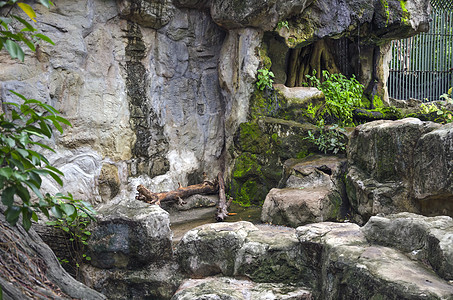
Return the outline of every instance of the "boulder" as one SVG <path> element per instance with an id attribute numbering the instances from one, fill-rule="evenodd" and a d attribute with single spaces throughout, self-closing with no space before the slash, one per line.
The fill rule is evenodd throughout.
<path id="1" fill-rule="evenodd" d="M 203 225 L 188 231 L 182 238 L 177 246 L 176 255 L 180 265 L 183 270 L 192 276 L 203 277 L 220 274 L 228 276 L 234 275 L 235 266 L 236 252 L 242 247 L 249 232 L 258 230 L 254 225 L 248 222 L 238 222 L 236 223 L 219 223 Z"/>
<path id="2" fill-rule="evenodd" d="M 368 242 L 398 249 L 412 257 L 422 262 L 428 262 L 439 276 L 447 280 L 453 280 L 453 219 L 447 216 L 427 217 L 409 213 L 399 213 L 399 214 L 384 216 L 373 216 L 362 229 Z"/>
<path id="3" fill-rule="evenodd" d="M 90 226 L 91 235 L 87 247 L 87 254 L 92 258 L 89 265 L 84 265 L 81 270 L 85 282 L 91 287 L 109 296 L 109 299 L 130 299 L 148 297 L 162 299 L 169 299 L 179 285 L 183 277 L 179 269 L 178 264 L 174 262 L 172 244 L 172 232 L 170 228 L 170 220 L 168 212 L 156 205 L 150 205 L 141 201 L 124 199 L 120 201 L 115 200 L 103 205 L 98 208 L 98 221 Z"/>
<path id="4" fill-rule="evenodd" d="M 295 188 L 273 189 L 269 192 L 264 202 L 261 217 L 262 222 L 278 225 L 284 225 L 294 227 L 300 226 L 309 223 L 313 223 L 338 219 L 339 215 L 341 203 L 341 197 L 332 193 L 332 191 L 324 187 L 314 188 Z"/>
<path id="5" fill-rule="evenodd" d="M 235 159 L 232 174 L 230 194 L 236 201 L 254 204 L 259 204 L 263 202 L 267 194 L 272 188 L 277 187 L 282 175 L 282 166 L 284 161 L 294 157 L 305 157 L 309 153 L 318 151 L 316 147 L 304 139 L 308 135 L 308 131 L 317 131 L 317 128 L 311 124 L 301 124 L 296 122 L 268 117 L 262 117 L 253 121 L 241 124 L 234 136 L 234 143 L 230 149 L 230 152 Z"/>
<path id="6" fill-rule="evenodd" d="M 348 173 L 346 178 L 347 194 L 355 214 L 355 218 L 359 223 L 368 220 L 370 216 L 380 213 L 390 214 L 404 211 L 434 215 L 445 214 L 453 214 L 451 201 L 453 195 L 449 183 L 453 169 L 449 163 L 451 139 L 447 138 L 453 133 L 451 125 L 442 125 L 431 122 L 423 122 L 413 117 L 395 121 L 375 121 L 358 126 L 351 135 L 348 150 Z"/>
<path id="7" fill-rule="evenodd" d="M 3 210 L 0 209 L 0 253 L 0 287 L 3 292 L 3 299 L 7 300 L 20 299 L 94 299 L 107 299 L 105 296 L 91 289 L 75 279 L 64 270 L 54 253 L 32 228 L 27 233 L 19 223 L 14 227 L 7 223 L 3 214 Z"/>
<path id="8" fill-rule="evenodd" d="M 87 285 L 100 292 L 108 296 L 108 299 L 116 300 L 129 299 L 170 299 L 184 278 L 182 273 L 179 269 L 178 264 L 172 261 L 163 261 L 161 262 L 153 262 L 140 269 L 133 270 L 117 269 L 101 269 L 88 265 L 83 265 L 81 270 Z"/>
<path id="9" fill-rule="evenodd" d="M 319 291 L 316 298 L 323 299 L 453 299 L 453 286 L 438 276 L 429 268 L 422 263 L 411 259 L 397 250 L 382 246 L 370 245 L 367 241 L 365 236 L 358 225 L 347 223 L 332 223 L 327 222 L 302 226 L 297 228 L 297 234 L 303 248 L 307 251 L 306 257 L 315 259 L 309 264 L 317 269 L 319 280 L 316 287 L 312 287 L 313 291 Z"/>
<path id="10" fill-rule="evenodd" d="M 446 215 L 453 216 L 453 122 L 439 127 L 421 137 L 414 152 L 414 166 L 413 189 L 414 196 L 420 205 L 420 213 L 431 216 L 436 215 Z"/>
<path id="11" fill-rule="evenodd" d="M 303 253 L 296 238 L 294 229 L 284 227 L 266 226 L 255 226 L 248 222 L 241 221 L 236 223 L 220 223 L 203 225 L 191 230 L 184 235 L 177 247 L 176 255 L 182 269 L 191 277 L 205 277 L 214 275 L 233 276 L 246 276 L 255 282 L 269 282 L 303 284 L 305 279 L 311 278 L 313 274 L 304 265 Z"/>
<path id="12" fill-rule="evenodd" d="M 275 283 L 256 283 L 249 280 L 224 277 L 209 277 L 202 279 L 189 279 L 183 282 L 171 300 L 190 300 L 195 299 L 214 300 L 221 299 L 236 300 L 259 299 L 290 300 L 295 300 L 312 299 L 311 292 L 303 288 L 292 285 L 288 285 Z"/>
<path id="13" fill-rule="evenodd" d="M 87 254 L 92 258 L 91 265 L 98 268 L 105 269 L 117 268 L 120 269 L 140 269 L 150 263 L 170 259 L 173 253 L 172 246 L 172 233 L 170 229 L 169 214 L 157 205 L 151 205 L 134 199 L 132 200 L 112 201 L 98 208 L 98 221 L 93 224 L 91 230 L 91 236 L 88 241 L 87 250 Z"/>
<path id="14" fill-rule="evenodd" d="M 264 202 L 261 217 L 262 222 L 295 227 L 309 223 L 321 222 L 329 220 L 337 220 L 345 217 L 347 210 L 347 206 L 343 181 L 345 170 L 346 159 L 333 156 L 313 155 L 302 159 L 291 159 L 285 162 L 282 180 L 279 185 L 283 189 L 272 189 L 268 194 Z"/>

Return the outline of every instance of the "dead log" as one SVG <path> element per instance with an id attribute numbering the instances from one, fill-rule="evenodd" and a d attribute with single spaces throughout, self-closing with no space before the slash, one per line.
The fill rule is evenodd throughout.
<path id="1" fill-rule="evenodd" d="M 211 181 L 205 180 L 203 183 L 184 187 L 180 185 L 178 189 L 171 191 L 166 192 L 154 193 L 149 190 L 142 185 L 137 185 L 138 196 L 137 194 L 136 199 L 152 204 L 160 205 L 161 202 L 172 201 L 177 201 L 181 205 L 186 203 L 182 199 L 186 198 L 192 195 L 199 194 L 217 194 L 219 187 L 217 180 Z"/>
<path id="2" fill-rule="evenodd" d="M 232 199 L 231 197 L 227 202 L 226 197 L 225 190 L 225 186 L 222 172 L 220 172 L 219 171 L 217 180 L 219 184 L 219 201 L 216 216 L 216 220 L 219 221 L 224 221 L 225 219 L 229 214 L 227 208 L 231 205 Z"/>

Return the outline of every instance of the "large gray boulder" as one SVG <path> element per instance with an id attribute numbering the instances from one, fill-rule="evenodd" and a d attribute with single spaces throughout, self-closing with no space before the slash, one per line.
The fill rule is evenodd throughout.
<path id="1" fill-rule="evenodd" d="M 280 183 L 281 189 L 274 188 L 268 194 L 264 202 L 261 217 L 262 222 L 295 227 L 309 223 L 313 223 L 341 219 L 346 214 L 346 200 L 343 179 L 345 173 L 346 159 L 333 156 L 314 155 L 303 159 L 291 159 L 285 162 L 283 169 L 283 175 Z"/>
<path id="2" fill-rule="evenodd" d="M 209 277 L 202 279 L 189 279 L 183 282 L 171 300 L 191 300 L 195 299 L 214 300 L 222 299 L 229 300 L 267 299 L 280 300 L 297 300 L 312 299 L 311 293 L 305 289 L 291 285 L 280 284 L 276 283 L 256 283 L 248 280 L 223 277 Z"/>
<path id="3" fill-rule="evenodd" d="M 414 196 L 418 201 L 420 205 L 420 210 L 422 214 L 431 215 L 448 215 L 453 216 L 453 150 L 453 122 L 442 126 L 422 136 L 418 142 L 417 146 L 414 153 L 414 167 L 413 190 Z"/>
<path id="4" fill-rule="evenodd" d="M 362 229 L 363 232 L 370 243 L 387 246 L 398 249 L 412 257 L 423 262 L 428 262 L 439 276 L 447 280 L 453 280 L 453 219 L 447 216 L 427 217 L 409 213 L 400 213 L 393 215 L 372 217 Z"/>
<path id="5" fill-rule="evenodd" d="M 314 259 L 311 264 L 318 271 L 319 277 L 318 285 L 312 290 L 321 293 L 316 296 L 320 299 L 453 299 L 453 286 L 435 274 L 421 262 L 413 260 L 397 250 L 382 246 L 370 245 L 358 225 L 346 223 L 342 224 L 327 222 L 302 226 L 297 228 L 297 235 L 303 247 L 307 252 L 306 256 Z"/>
<path id="6" fill-rule="evenodd" d="M 296 237 L 294 229 L 269 226 L 255 226 L 248 222 L 239 222 L 235 223 L 225 223 L 209 224 L 198 227 L 186 233 L 177 246 L 176 254 L 182 270 L 192 277 L 205 277 L 214 275 L 233 276 L 246 276 L 255 282 L 270 282 L 303 284 L 305 280 L 312 277 L 311 270 L 305 267 L 302 250 Z"/>
<path id="7" fill-rule="evenodd" d="M 102 206 L 98 210 L 97 222 L 94 223 L 91 230 L 91 236 L 88 241 L 87 250 L 87 254 L 92 258 L 91 265 L 103 269 L 117 268 L 124 269 L 139 269 L 150 263 L 171 258 L 173 253 L 172 246 L 172 233 L 170 229 L 169 214 L 157 205 L 150 205 L 141 201 L 135 200 L 125 200 L 121 201 L 112 201 Z"/>
<path id="8" fill-rule="evenodd" d="M 168 212 L 156 205 L 151 205 L 134 199 L 130 200 L 124 199 L 120 201 L 112 201 L 102 206 L 98 210 L 97 222 L 90 227 L 91 235 L 87 247 L 87 253 L 91 258 L 90 264 L 84 265 L 82 271 L 85 282 L 91 287 L 109 296 L 109 299 L 131 299 L 147 297 L 162 299 L 169 299 L 179 285 L 183 277 L 177 263 L 173 261 L 172 232 L 170 228 L 170 220 Z"/>
<path id="9" fill-rule="evenodd" d="M 400 120 L 394 121 L 377 121 L 364 124 L 357 127 L 351 136 L 348 148 L 348 161 L 349 167 L 346 179 L 347 194 L 358 222 L 362 222 L 368 220 L 370 216 L 380 213 L 390 214 L 404 211 L 429 215 L 453 215 L 452 205 L 453 195 L 450 183 L 453 169 L 450 162 L 453 125 L 442 125 L 431 122 L 423 122 L 412 117 Z"/>

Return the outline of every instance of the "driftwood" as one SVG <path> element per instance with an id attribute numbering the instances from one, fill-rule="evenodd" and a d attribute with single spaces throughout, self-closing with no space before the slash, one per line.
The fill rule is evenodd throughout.
<path id="1" fill-rule="evenodd" d="M 227 210 L 233 200 L 231 197 L 227 202 L 225 191 L 225 186 L 222 172 L 219 172 L 216 180 L 212 181 L 207 180 L 205 175 L 204 183 L 182 187 L 180 184 L 178 189 L 171 191 L 158 193 L 154 193 L 142 185 L 137 185 L 138 196 L 137 194 L 136 199 L 152 204 L 160 205 L 161 202 L 172 201 L 177 201 L 180 206 L 186 203 L 181 199 L 197 194 L 214 194 L 218 192 L 219 196 L 219 201 L 215 218 L 218 221 L 223 221 L 229 215 L 234 215 L 227 212 Z"/>
<path id="2" fill-rule="evenodd" d="M 219 191 L 219 201 L 216 216 L 216 220 L 219 221 L 224 221 L 224 220 L 229 214 L 227 210 L 231 203 L 233 198 L 230 197 L 229 201 L 226 200 L 225 187 L 223 176 L 224 175 L 220 172 L 218 175 Z"/>
<path id="3" fill-rule="evenodd" d="M 158 193 L 154 193 L 142 185 L 137 185 L 138 196 L 137 194 L 136 199 L 152 204 L 160 205 L 161 202 L 170 201 L 178 201 L 179 206 L 186 203 L 181 199 L 197 194 L 214 194 L 218 192 L 219 186 L 217 181 L 212 181 L 204 180 L 203 183 L 184 187 L 180 185 L 178 189 L 171 191 Z"/>

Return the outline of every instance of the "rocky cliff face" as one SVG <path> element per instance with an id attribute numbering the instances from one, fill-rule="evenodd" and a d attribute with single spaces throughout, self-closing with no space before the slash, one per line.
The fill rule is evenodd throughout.
<path id="1" fill-rule="evenodd" d="M 376 66 L 376 62 L 384 61 L 383 48 L 390 39 L 412 35 L 425 28 L 428 22 L 427 1 L 350 1 L 346 3 L 333 1 L 281 0 L 262 1 L 148 0 L 120 0 L 114 1 L 86 0 L 78 1 L 60 0 L 50 11 L 37 6 L 40 29 L 55 42 L 55 46 L 43 45 L 22 64 L 10 60 L 4 51 L 0 53 L 0 91 L 2 101 L 11 101 L 10 88 L 28 97 L 46 101 L 61 111 L 74 124 L 51 142 L 57 151 L 48 158 L 65 173 L 65 188 L 77 197 L 98 203 L 106 202 L 123 192 L 132 197 L 136 184 L 141 183 L 156 191 L 174 189 L 179 181 L 183 185 L 199 181 L 203 171 L 213 178 L 219 170 L 229 170 L 230 160 L 226 151 L 239 124 L 246 121 L 250 96 L 253 91 L 256 72 L 260 65 L 259 47 L 269 49 L 268 54 L 276 63 L 273 67 L 283 83 L 304 73 L 303 56 L 297 51 L 319 40 L 323 44 L 346 39 L 351 46 L 358 45 L 356 56 L 349 55 L 346 59 L 356 61 L 356 67 L 350 67 L 367 84 L 378 78 L 379 88 L 383 89 L 384 75 Z M 318 55 L 309 59 L 308 68 L 330 61 L 317 47 Z M 279 21 L 287 20 L 289 26 L 273 31 Z M 57 191 L 59 187 L 47 181 L 48 191 Z"/>

